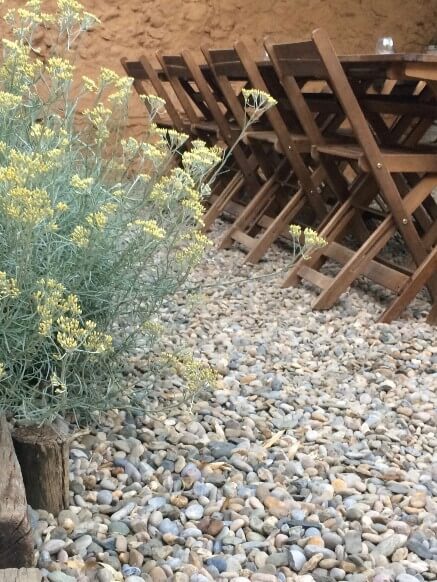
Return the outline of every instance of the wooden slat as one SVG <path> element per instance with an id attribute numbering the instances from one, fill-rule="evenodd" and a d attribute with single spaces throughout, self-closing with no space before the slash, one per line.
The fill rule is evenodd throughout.
<path id="1" fill-rule="evenodd" d="M 349 159 L 358 159 L 363 156 L 363 152 L 361 148 L 352 144 L 351 145 L 345 144 L 327 144 L 325 145 L 317 145 L 316 150 L 321 153 L 338 157 Z"/>
<path id="2" fill-rule="evenodd" d="M 364 270 L 363 274 L 378 284 L 397 293 L 405 285 L 409 278 L 408 276 L 386 265 L 381 264 L 376 260 L 371 260 Z M 333 242 L 324 248 L 324 254 L 330 258 L 337 260 L 340 264 L 344 265 L 354 256 L 355 252 L 348 248 L 335 242 Z"/>
<path id="3" fill-rule="evenodd" d="M 244 246 L 249 249 L 252 249 L 256 242 L 256 239 L 253 238 L 243 232 L 239 230 L 235 230 L 230 233 L 231 237 L 236 241 L 240 243 Z"/>
<path id="4" fill-rule="evenodd" d="M 401 152 L 393 153 L 389 153 L 382 151 L 382 157 L 383 163 L 389 172 L 394 173 L 414 173 L 437 172 L 437 153 L 432 154 L 414 153 L 405 153 Z M 370 171 L 370 165 L 367 159 L 363 156 L 360 160 L 360 167 L 366 172 Z"/>
<path id="5" fill-rule="evenodd" d="M 327 276 L 305 265 L 302 265 L 299 270 L 299 277 L 300 277 L 310 282 L 321 289 L 325 289 L 329 287 L 333 280 L 332 277 Z"/>

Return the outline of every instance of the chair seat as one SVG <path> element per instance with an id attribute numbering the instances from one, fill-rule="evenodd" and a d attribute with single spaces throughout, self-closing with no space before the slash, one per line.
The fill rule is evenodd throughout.
<path id="1" fill-rule="evenodd" d="M 425 152 L 418 149 L 413 150 L 397 149 L 381 149 L 382 162 L 389 172 L 395 173 L 424 172 L 437 172 L 437 152 L 433 153 Z M 361 169 L 366 172 L 370 172 L 370 165 L 361 147 L 354 144 L 328 144 L 315 147 L 316 151 L 323 154 L 341 158 L 354 160 L 358 161 Z"/>
<path id="2" fill-rule="evenodd" d="M 169 128 L 174 128 L 174 124 L 170 117 L 164 116 L 160 116 L 155 122 L 158 127 Z"/>
<path id="3" fill-rule="evenodd" d="M 219 130 L 217 124 L 213 121 L 200 121 L 195 123 L 191 124 L 192 129 L 201 131 L 212 134 L 218 134 Z"/>
<path id="4" fill-rule="evenodd" d="M 283 153 L 277 136 L 275 132 L 270 130 L 260 130 L 256 131 L 248 131 L 245 136 L 250 140 L 262 141 L 264 142 L 271 143 L 279 153 Z M 296 134 L 292 133 L 294 134 L 289 134 L 289 137 L 296 146 L 298 151 L 301 153 L 309 153 L 311 150 L 311 145 L 306 135 L 300 134 Z"/>

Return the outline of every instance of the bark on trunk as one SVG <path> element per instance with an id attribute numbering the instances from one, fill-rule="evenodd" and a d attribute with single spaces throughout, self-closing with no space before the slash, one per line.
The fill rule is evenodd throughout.
<path id="1" fill-rule="evenodd" d="M 19 464 L 14 449 L 7 421 L 4 416 L 0 414 L 0 568 L 16 568 L 32 566 L 34 558 L 33 541 L 28 518 L 25 489 Z M 0 575 L 0 581 L 4 579 Z M 14 578 L 7 578 L 8 581 Z"/>
<path id="2" fill-rule="evenodd" d="M 55 430 L 52 426 L 43 426 L 41 427 L 17 427 L 13 434 L 13 438 L 15 449 L 22 471 L 28 502 L 33 509 L 44 509 L 56 515 L 69 504 L 69 473 L 68 469 L 69 447 L 69 438 Z"/>

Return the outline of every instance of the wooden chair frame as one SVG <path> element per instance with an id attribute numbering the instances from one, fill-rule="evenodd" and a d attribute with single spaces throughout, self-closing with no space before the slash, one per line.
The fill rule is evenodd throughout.
<path id="1" fill-rule="evenodd" d="M 355 159 L 363 175 L 360 179 L 363 183 L 375 181 L 389 209 L 389 214 L 355 253 L 337 242 L 357 217 L 360 203 L 368 204 L 372 198 L 371 192 L 366 194 L 362 188 L 348 192 L 344 203 L 320 233 L 329 242 L 328 246 L 314 253 L 309 262 L 299 260 L 285 279 L 284 286 L 296 283 L 299 278 L 306 278 L 323 289 L 314 304 L 315 308 L 326 309 L 332 306 L 339 297 L 359 275 L 364 274 L 399 294 L 408 283 L 409 279 L 406 273 L 375 259 L 396 231 L 400 233 L 416 264 L 420 265 L 426 261 L 437 236 L 433 231 L 431 239 L 420 236 L 414 224 L 413 214 L 429 196 L 437 181 L 437 154 L 431 153 L 397 151 L 389 152 L 381 150 L 372 133 L 327 34 L 318 28 L 313 34 L 312 41 L 301 45 L 318 70 L 318 74 L 326 75 L 337 98 L 345 112 L 359 145 L 356 149 L 348 146 L 318 146 L 317 150 L 326 169 L 334 159 Z M 394 174 L 415 173 L 422 174 L 421 178 L 405 195 L 401 196 Z M 326 257 L 334 258 L 344 265 L 334 279 L 317 272 Z M 433 294 L 437 293 L 437 281 L 434 275 L 427 281 Z"/>
<path id="2" fill-rule="evenodd" d="M 233 241 L 237 241 L 249 250 L 245 262 L 257 262 L 280 235 L 286 233 L 292 217 L 297 215 L 307 203 L 306 191 L 315 199 L 310 201 L 316 214 L 324 215 L 326 211 L 324 203 L 318 190 L 321 183 L 320 178 L 311 175 L 301 155 L 303 136 L 291 135 L 283 121 L 276 106 L 265 113 L 270 127 L 269 131 L 255 129 L 248 134 L 249 140 L 252 144 L 266 142 L 271 143 L 284 159 L 277 172 L 270 173 L 268 182 L 255 195 L 225 234 L 220 247 L 229 247 Z M 228 101 L 236 119 L 243 125 L 245 115 L 241 100 L 232 86 L 232 80 L 236 78 L 247 79 L 249 86 L 269 93 L 273 92 L 264 79 L 243 43 L 237 43 L 234 50 L 230 49 L 213 51 L 203 48 L 204 55 L 215 75 L 223 93 Z M 288 189 L 292 190 L 293 180 L 296 194 L 287 197 L 285 205 L 273 216 L 269 216 L 284 186 L 289 183 Z M 248 232 L 254 223 L 262 224 L 265 229 L 259 238 L 251 237 Z M 302 148 L 309 154 L 311 145 L 306 141 Z M 279 80 L 275 75 L 275 82 L 280 86 Z M 259 156 L 266 155 L 259 151 Z"/>
<path id="3" fill-rule="evenodd" d="M 187 120 L 182 117 L 181 112 L 177 109 L 159 76 L 149 59 L 143 54 L 138 61 L 129 61 L 125 58 L 121 58 L 121 63 L 127 74 L 134 79 L 133 85 L 139 96 L 149 94 L 145 89 L 143 84 L 146 79 L 150 82 L 157 96 L 164 100 L 166 104 L 166 110 L 169 116 L 169 121 L 158 116 L 157 124 L 166 127 L 172 127 L 180 132 L 189 133 L 189 125 Z"/>

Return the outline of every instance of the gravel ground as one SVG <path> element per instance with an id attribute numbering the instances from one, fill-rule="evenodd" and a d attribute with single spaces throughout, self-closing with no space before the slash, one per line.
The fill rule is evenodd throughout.
<path id="1" fill-rule="evenodd" d="M 124 412 L 109 414 L 99 429 L 74 440 L 71 451 L 71 506 L 56 519 L 42 511 L 31 511 L 40 567 L 52 582 L 94 581 L 253 582 L 323 582 L 336 581 L 410 582 L 437 579 L 437 434 L 436 425 L 437 351 L 436 330 L 425 324 L 426 298 L 418 298 L 403 320 L 388 325 L 374 324 L 386 294 L 364 282 L 350 291 L 333 310 L 312 313 L 310 306 L 314 294 L 309 288 L 279 289 L 280 278 L 262 277 L 288 266 L 290 254 L 276 246 L 264 262 L 254 267 L 241 267 L 243 255 L 237 248 L 211 252 L 194 277 L 203 287 L 198 298 L 180 296 L 179 304 L 163 308 L 162 319 L 169 332 L 166 349 L 184 346 L 217 369 L 220 377 L 216 391 L 201 396 L 192 407 L 184 406 L 177 412 L 136 417 Z M 181 381 L 173 376 L 157 382 L 156 391 L 161 405 L 173 402 Z M 145 366 L 144 355 L 138 352 L 131 365 L 136 374 Z M 234 280 L 241 281 L 223 288 L 216 285 Z M 219 224 L 212 237 L 218 237 L 222 229 Z"/>

